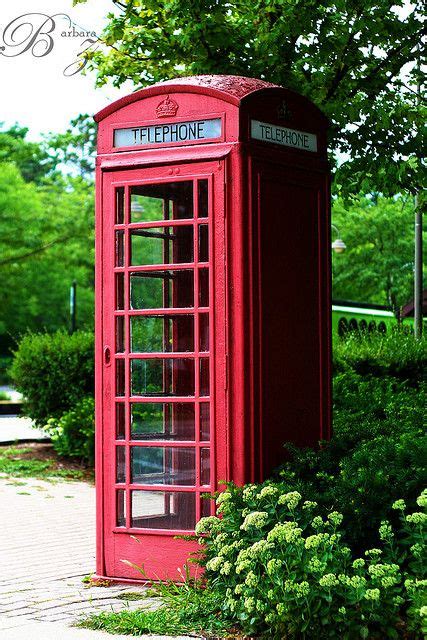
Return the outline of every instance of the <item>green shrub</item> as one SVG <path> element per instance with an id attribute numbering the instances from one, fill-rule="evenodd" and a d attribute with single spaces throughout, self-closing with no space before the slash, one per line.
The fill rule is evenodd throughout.
<path id="1" fill-rule="evenodd" d="M 9 372 L 9 368 L 11 365 L 13 360 L 11 356 L 2 356 L 0 359 L 0 385 L 7 385 L 11 384 L 11 381 Z"/>
<path id="2" fill-rule="evenodd" d="M 314 501 L 303 501 L 299 492 L 286 492 L 285 484 L 268 482 L 261 485 L 249 485 L 242 489 L 230 484 L 217 500 L 220 517 L 203 518 L 195 528 L 205 552 L 202 564 L 206 567 L 207 587 L 214 595 L 223 597 L 223 615 L 233 618 L 246 635 L 260 634 L 268 638 L 336 638 L 342 640 L 358 638 L 397 638 L 402 614 L 408 606 L 415 609 L 410 621 L 412 628 L 419 632 L 424 610 L 418 601 L 414 603 L 410 596 L 425 579 L 425 568 L 422 561 L 427 549 L 427 493 L 420 496 L 418 501 L 422 510 L 405 517 L 403 500 L 393 506 L 401 512 L 401 529 L 395 532 L 388 521 L 381 522 L 379 547 L 365 551 L 361 557 L 355 557 L 343 541 L 342 530 L 347 524 L 338 512 L 322 512 Z"/>
<path id="3" fill-rule="evenodd" d="M 361 375 L 369 374 L 379 376 L 394 376 L 417 384 L 422 377 L 427 363 L 427 342 L 425 338 L 418 340 L 413 335 L 398 331 L 383 335 L 368 334 L 356 335 L 350 335 L 345 339 L 334 342 L 333 357 L 334 372 L 338 373 L 350 369 Z"/>
<path id="4" fill-rule="evenodd" d="M 59 417 L 83 398 L 94 393 L 94 344 L 93 333 L 79 331 L 70 336 L 62 330 L 52 334 L 27 334 L 20 340 L 11 369 L 11 376 L 16 387 L 24 396 L 25 400 L 24 412 L 32 418 L 37 426 L 42 428 L 51 417 Z"/>
<path id="5" fill-rule="evenodd" d="M 58 418 L 50 418 L 44 428 L 50 434 L 53 446 L 57 453 L 64 456 L 80 458 L 90 464 L 94 463 L 94 435 L 95 431 L 94 414 L 94 398 L 89 396 L 78 401 L 74 407 Z"/>
<path id="6" fill-rule="evenodd" d="M 416 341 L 411 335 L 396 333 L 387 336 L 351 336 L 334 344 L 333 415 L 333 435 L 330 441 L 322 444 L 320 450 L 309 449 L 303 450 L 287 445 L 292 458 L 278 470 L 289 491 L 295 489 L 329 509 L 334 509 L 343 514 L 348 524 L 344 535 L 347 543 L 355 550 L 378 543 L 378 526 L 384 518 L 394 518 L 390 505 L 401 496 L 406 499 L 409 505 L 414 506 L 416 497 L 427 482 L 425 462 L 427 458 L 427 439 L 423 423 L 425 385 L 421 374 L 425 358 L 425 342 Z"/>
<path id="7" fill-rule="evenodd" d="M 336 376 L 334 382 L 334 436 L 318 450 L 309 449 L 303 450 L 290 446 L 291 460 L 284 464 L 278 473 L 289 489 L 296 489 L 328 509 L 334 509 L 344 514 L 348 526 L 345 533 L 346 542 L 355 549 L 377 544 L 379 523 L 385 518 L 393 518 L 390 506 L 399 497 L 405 498 L 410 506 L 414 506 L 416 497 L 427 483 L 427 476 L 425 462 L 427 458 L 427 438 L 423 424 L 424 402 L 423 385 L 418 389 L 394 378 L 388 377 L 361 376 L 349 370 Z"/>

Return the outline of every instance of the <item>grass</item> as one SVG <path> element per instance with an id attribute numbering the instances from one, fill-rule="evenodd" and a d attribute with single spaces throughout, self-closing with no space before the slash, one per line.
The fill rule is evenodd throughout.
<path id="1" fill-rule="evenodd" d="M 93 471 L 80 465 L 57 456 L 50 444 L 45 444 L 35 443 L 30 445 L 20 445 L 0 447 L 0 474 L 4 474 L 6 477 L 48 479 L 54 478 L 68 480 L 93 480 Z"/>
<path id="2" fill-rule="evenodd" d="M 128 601 L 134 601 L 143 600 L 147 598 L 147 594 L 143 592 L 126 592 L 117 595 L 116 598 L 121 600 Z"/>
<path id="3" fill-rule="evenodd" d="M 78 626 L 97 630 L 101 630 L 114 634 L 126 634 L 138 636 L 145 634 L 174 635 L 185 634 L 195 634 L 202 635 L 207 638 L 239 638 L 233 631 L 233 621 L 224 619 L 222 612 L 222 598 L 204 589 L 200 585 L 190 581 L 180 586 L 171 582 L 155 585 L 144 597 L 160 596 L 163 604 L 154 610 L 141 609 L 134 611 L 126 610 L 116 613 L 103 612 L 89 617 L 81 621 Z M 121 594 L 120 598 L 130 600 L 138 599 L 132 594 Z"/>

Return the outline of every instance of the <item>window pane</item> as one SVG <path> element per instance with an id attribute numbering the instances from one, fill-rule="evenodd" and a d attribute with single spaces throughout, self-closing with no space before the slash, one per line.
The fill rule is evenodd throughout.
<path id="1" fill-rule="evenodd" d="M 144 187 L 133 187 L 131 190 L 131 222 L 140 222 L 159 221 L 168 218 L 168 202 L 166 202 L 161 198 L 152 197 L 143 195 Z"/>
<path id="2" fill-rule="evenodd" d="M 208 180 L 198 180 L 198 217 L 208 217 Z"/>
<path id="3" fill-rule="evenodd" d="M 202 485 L 210 485 L 210 449 L 206 448 L 202 448 L 200 453 L 201 455 L 200 459 L 201 467 L 200 476 Z"/>
<path id="4" fill-rule="evenodd" d="M 124 310 L 124 273 L 116 273 L 116 310 Z"/>
<path id="5" fill-rule="evenodd" d="M 207 262 L 209 259 L 209 248 L 208 229 L 208 225 L 199 225 L 199 262 Z"/>
<path id="6" fill-rule="evenodd" d="M 199 351 L 209 351 L 209 316 L 207 313 L 199 314 Z"/>
<path id="7" fill-rule="evenodd" d="M 124 191 L 125 193 L 124 187 L 120 187 L 116 189 L 116 213 L 115 218 L 116 224 L 124 224 Z"/>
<path id="8" fill-rule="evenodd" d="M 132 491 L 132 514 L 131 523 L 132 527 L 156 529 L 193 530 L 195 526 L 195 513 L 196 497 L 195 493 L 190 492 L 136 491 Z"/>
<path id="9" fill-rule="evenodd" d="M 125 343 L 125 339 L 124 335 L 125 329 L 125 320 L 124 316 L 116 316 L 116 353 L 123 353 L 125 349 L 124 345 Z"/>
<path id="10" fill-rule="evenodd" d="M 142 484 L 155 484 L 195 486 L 195 448 L 148 447 L 143 447 L 131 447 L 131 468 L 132 482 Z"/>
<path id="11" fill-rule="evenodd" d="M 201 494 L 201 517 L 206 517 L 211 515 L 212 511 L 213 500 L 211 495 L 206 493 L 207 494 Z"/>
<path id="12" fill-rule="evenodd" d="M 189 262 L 193 262 L 194 253 L 193 248 L 193 226 L 180 226 L 178 227 L 156 227 L 148 229 L 132 230 L 130 236 L 130 253 L 131 257 L 130 262 L 131 265 L 165 264 Z"/>
<path id="13" fill-rule="evenodd" d="M 116 439 L 121 440 L 125 439 L 125 406 L 122 402 L 116 404 Z"/>
<path id="14" fill-rule="evenodd" d="M 121 231 L 116 231 L 115 238 L 115 266 L 119 267 L 124 266 L 124 231 L 120 230 Z"/>
<path id="15" fill-rule="evenodd" d="M 209 273 L 208 269 L 199 269 L 199 305 L 203 307 L 209 307 Z"/>
<path id="16" fill-rule="evenodd" d="M 179 315 L 177 316 L 135 316 L 131 317 L 131 351 L 135 353 L 168 352 L 194 351 L 194 316 Z"/>
<path id="17" fill-rule="evenodd" d="M 136 440 L 195 440 L 195 411 L 193 403 L 131 403 L 131 437 Z"/>
<path id="18" fill-rule="evenodd" d="M 122 359 L 116 359 L 116 396 L 120 397 L 125 395 L 125 361 Z"/>
<path id="19" fill-rule="evenodd" d="M 130 300 L 132 309 L 188 308 L 193 307 L 194 303 L 194 276 L 192 270 L 184 270 L 182 271 L 164 271 L 145 273 L 137 273 L 135 272 L 130 274 Z"/>
<path id="20" fill-rule="evenodd" d="M 124 446 L 116 446 L 116 483 L 124 483 L 126 479 L 126 450 Z"/>
<path id="21" fill-rule="evenodd" d="M 158 221 L 166 219 L 191 219 L 193 216 L 193 185 L 192 181 L 166 183 L 135 186 L 131 188 L 131 222 L 143 222 Z"/>
<path id="22" fill-rule="evenodd" d="M 118 490 L 116 493 L 116 526 L 121 527 L 126 526 L 126 494 L 125 490 Z"/>
<path id="23" fill-rule="evenodd" d="M 203 441 L 208 441 L 210 438 L 210 407 L 208 402 L 204 402 L 200 404 L 200 439 Z"/>
<path id="24" fill-rule="evenodd" d="M 209 361 L 206 357 L 200 360 L 200 396 L 209 396 Z"/>
<path id="25" fill-rule="evenodd" d="M 135 359 L 131 360 L 131 391 L 132 395 L 148 396 L 177 396 L 181 395 L 186 396 L 190 396 L 194 395 L 194 360 L 181 358 L 175 359 L 156 359 L 145 360 L 147 359 Z"/>

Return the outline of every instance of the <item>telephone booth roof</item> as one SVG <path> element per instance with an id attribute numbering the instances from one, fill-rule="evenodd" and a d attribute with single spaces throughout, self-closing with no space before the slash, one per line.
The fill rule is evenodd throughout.
<path id="1" fill-rule="evenodd" d="M 174 93 L 190 93 L 206 95 L 214 97 L 239 107 L 245 99 L 255 94 L 257 99 L 272 93 L 277 94 L 277 90 L 284 92 L 289 96 L 293 96 L 304 102 L 320 120 L 327 124 L 327 119 L 324 115 L 312 102 L 300 95 L 290 90 L 269 82 L 254 78 L 230 75 L 196 75 L 164 81 L 154 84 L 123 97 L 112 103 L 97 113 L 94 117 L 97 122 L 101 122 L 108 116 L 122 108 L 139 100 L 153 96 Z"/>
<path id="2" fill-rule="evenodd" d="M 200 75 L 173 79 L 158 83 L 142 89 L 123 97 L 109 105 L 95 115 L 95 119 L 100 125 L 98 141 L 98 152 L 102 154 L 119 151 L 127 151 L 132 150 L 113 146 L 114 127 L 121 123 L 132 126 L 137 126 L 141 123 L 160 123 L 167 119 L 156 112 L 158 98 L 165 96 L 164 100 L 169 100 L 169 96 L 173 96 L 172 101 L 180 100 L 176 113 L 169 114 L 168 121 L 177 122 L 211 114 L 221 116 L 223 122 L 221 139 L 215 142 L 229 142 L 250 141 L 249 120 L 254 119 L 277 126 L 288 127 L 293 130 L 308 132 L 317 136 L 316 157 L 326 157 L 326 130 L 328 126 L 328 119 L 309 99 L 293 91 L 259 79 L 228 75 Z"/>

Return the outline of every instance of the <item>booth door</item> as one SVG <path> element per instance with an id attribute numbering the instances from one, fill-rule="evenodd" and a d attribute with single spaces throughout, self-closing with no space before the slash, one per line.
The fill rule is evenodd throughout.
<path id="1" fill-rule="evenodd" d="M 105 575 L 126 578 L 179 579 L 178 567 L 182 568 L 195 543 L 173 539 L 176 535 L 191 534 L 198 520 L 212 512 L 212 500 L 208 499 L 215 486 L 214 385 L 213 341 L 214 244 L 223 266 L 221 222 L 224 198 L 221 162 L 105 173 L 103 178 L 102 335 L 103 351 L 101 416 L 96 427 L 103 432 L 98 462 L 103 468 L 103 510 L 102 545 Z M 216 202 L 216 239 L 213 234 L 213 195 Z M 131 563 L 141 566 L 144 573 L 139 575 Z"/>

